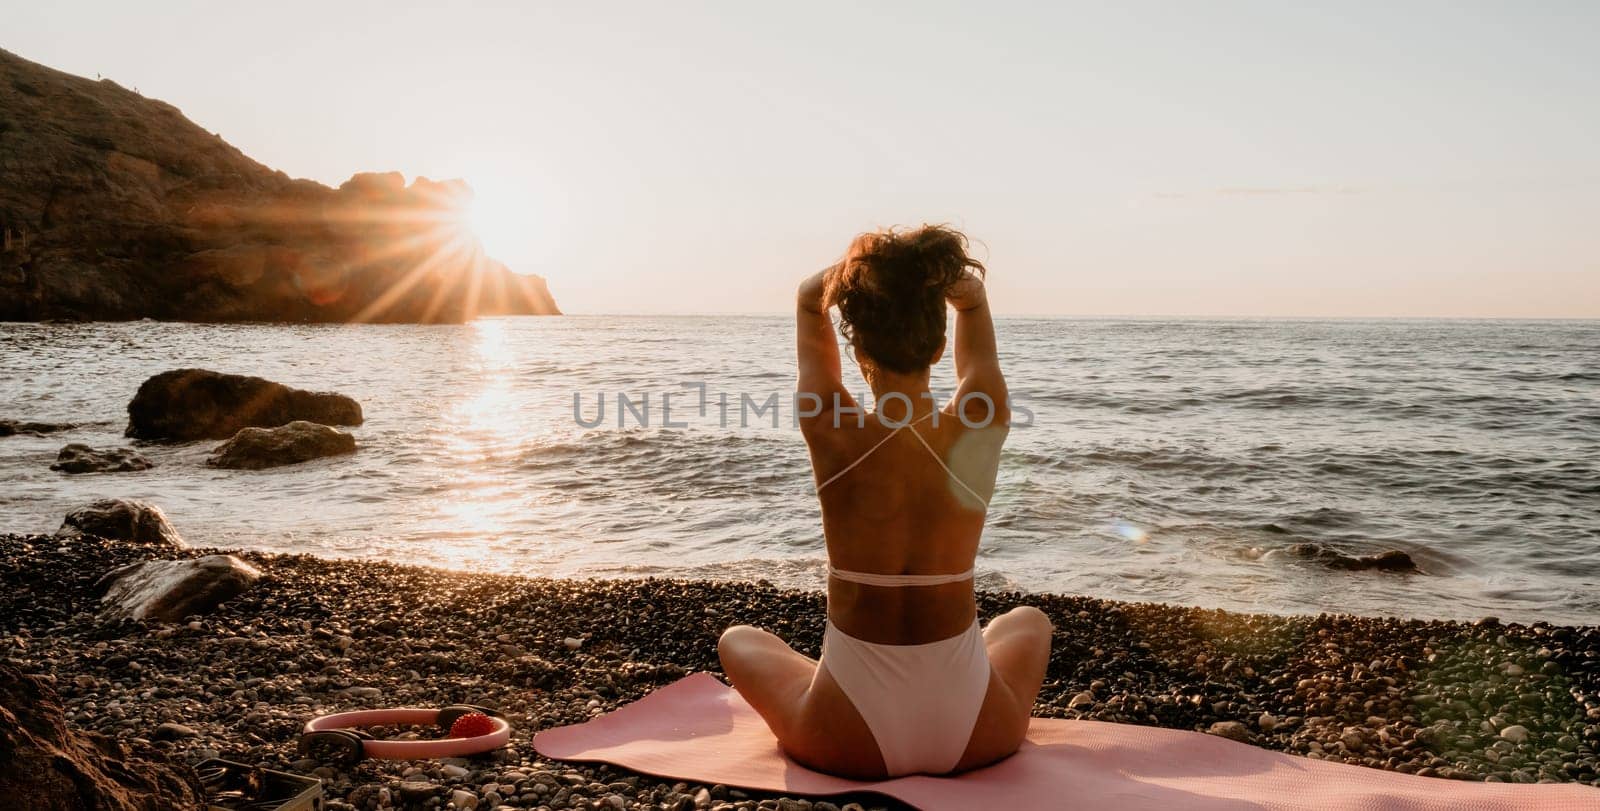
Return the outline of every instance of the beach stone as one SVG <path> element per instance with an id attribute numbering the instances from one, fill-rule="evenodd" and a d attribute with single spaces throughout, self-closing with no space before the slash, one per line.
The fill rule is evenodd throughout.
<path id="1" fill-rule="evenodd" d="M 1250 733 L 1243 723 L 1236 721 L 1219 721 L 1212 724 L 1207 731 L 1210 734 L 1242 742 L 1249 742 Z"/>
<path id="2" fill-rule="evenodd" d="M 128 405 L 129 421 L 126 436 L 144 439 L 227 439 L 246 427 L 276 427 L 300 420 L 327 425 L 359 425 L 364 421 L 360 404 L 341 394 L 308 392 L 263 379 L 199 369 L 181 369 L 160 373 L 146 380 Z"/>
<path id="3" fill-rule="evenodd" d="M 294 421 L 282 426 L 270 428 L 247 427 L 239 430 L 231 439 L 214 449 L 213 454 L 205 461 L 209 465 L 222 468 L 255 470 L 303 462 L 323 457 L 352 453 L 357 449 L 354 436 L 328 426 L 305 421 Z"/>
<path id="4" fill-rule="evenodd" d="M 25 801 L 29 811 L 83 811 L 87 809 L 115 809 L 121 811 L 195 811 L 201 808 L 201 791 L 192 771 L 167 762 L 162 754 L 146 747 L 137 751 L 120 741 L 69 727 L 60 699 L 42 677 L 25 675 L 0 661 L 0 797 Z"/>
<path id="5" fill-rule="evenodd" d="M 458 789 L 451 792 L 451 797 L 450 802 L 459 810 L 464 811 L 477 808 L 479 803 L 479 799 L 477 795 L 471 792 L 464 790 Z"/>
<path id="6" fill-rule="evenodd" d="M 167 722 L 159 725 L 152 735 L 152 740 L 175 740 L 198 737 L 199 733 L 191 727 L 180 723 L 172 722 Z"/>
<path id="7" fill-rule="evenodd" d="M 1344 729 L 1340 737 L 1340 741 L 1350 752 L 1359 752 L 1367 747 L 1367 736 L 1365 730 L 1352 726 Z"/>
<path id="8" fill-rule="evenodd" d="M 1076 694 L 1068 703 L 1068 709 L 1081 710 L 1089 709 L 1094 703 L 1094 697 L 1092 693 L 1088 691 L 1083 691 Z"/>
<path id="9" fill-rule="evenodd" d="M 1275 716 L 1268 712 L 1264 712 L 1257 718 L 1257 725 L 1264 733 L 1271 733 L 1278 725 L 1279 721 Z"/>
<path id="10" fill-rule="evenodd" d="M 55 462 L 50 465 L 51 470 L 71 474 L 136 471 L 149 469 L 155 465 L 148 458 L 130 448 L 126 447 L 98 449 L 79 443 L 71 443 L 61 449 Z"/>
<path id="11" fill-rule="evenodd" d="M 106 590 L 102 599 L 104 616 L 175 623 L 188 615 L 206 613 L 223 602 L 245 591 L 261 577 L 260 571 L 231 555 L 210 555 L 190 560 L 151 560 L 130 564 L 108 572 L 96 585 Z"/>
<path id="12" fill-rule="evenodd" d="M 399 783 L 398 792 L 402 801 L 408 803 L 420 803 L 437 795 L 441 792 L 441 787 L 433 783 L 421 781 L 407 781 Z"/>
<path id="13" fill-rule="evenodd" d="M 1514 744 L 1522 743 L 1528 740 L 1529 735 L 1529 731 L 1525 726 L 1519 725 L 1510 725 L 1499 731 L 1499 737 Z"/>
<path id="14" fill-rule="evenodd" d="M 87 535 L 116 540 L 124 540 L 161 545 L 176 548 L 185 548 L 186 544 L 159 507 L 142 501 L 127 499 L 108 499 L 95 502 L 68 513 L 56 534 L 66 536 Z"/>

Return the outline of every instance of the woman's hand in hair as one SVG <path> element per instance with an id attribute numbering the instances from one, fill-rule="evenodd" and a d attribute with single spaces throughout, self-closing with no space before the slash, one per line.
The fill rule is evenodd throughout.
<path id="1" fill-rule="evenodd" d="M 803 280 L 797 292 L 798 305 L 807 310 L 820 313 L 824 310 L 824 298 L 830 275 L 837 270 L 841 263 L 835 264 L 815 273 Z"/>
<path id="2" fill-rule="evenodd" d="M 950 305 L 959 311 L 969 310 L 981 305 L 986 302 L 986 295 L 983 277 L 969 269 L 963 273 L 961 278 L 946 289 L 945 296 Z"/>

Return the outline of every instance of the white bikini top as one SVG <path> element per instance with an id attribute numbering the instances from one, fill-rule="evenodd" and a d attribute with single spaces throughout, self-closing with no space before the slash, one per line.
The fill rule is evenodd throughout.
<path id="1" fill-rule="evenodd" d="M 879 587 L 904 587 L 941 585 L 965 581 L 974 578 L 974 569 L 970 568 L 964 572 L 953 574 L 932 574 L 920 575 L 910 574 L 894 575 L 860 572 L 840 569 L 829 563 L 828 574 L 841 580 Z M 902 430 L 908 429 L 945 473 L 960 486 L 987 508 L 989 502 L 970 487 L 954 473 L 914 426 L 939 412 L 936 408 L 917 420 L 900 424 L 859 458 L 815 487 L 818 493 L 863 462 Z"/>

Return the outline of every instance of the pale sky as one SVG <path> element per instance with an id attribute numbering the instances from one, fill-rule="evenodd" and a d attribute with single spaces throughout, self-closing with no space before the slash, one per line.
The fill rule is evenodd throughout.
<path id="1" fill-rule="evenodd" d="M 836 258 L 854 233 L 883 225 L 952 222 L 981 243 L 995 308 L 1005 314 L 1600 317 L 1600 2 L 1055 3 L 454 3 L 430 9 L 396 2 L 51 2 L 7 6 L 0 46 L 63 71 L 110 78 L 168 102 L 268 166 L 335 185 L 356 171 L 400 170 L 408 176 L 462 177 L 478 190 L 480 231 L 492 253 L 519 271 L 543 273 L 567 312 L 788 312 L 797 280 Z"/>

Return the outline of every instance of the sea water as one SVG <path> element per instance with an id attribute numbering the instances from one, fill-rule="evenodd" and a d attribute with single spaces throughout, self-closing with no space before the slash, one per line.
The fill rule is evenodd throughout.
<path id="1" fill-rule="evenodd" d="M 455 326 L 206 325 L 179 323 L 0 324 L 0 418 L 85 423 L 67 434 L 0 438 L 0 532 L 52 532 L 68 510 L 100 497 L 144 498 L 161 506 L 192 545 L 303 552 L 546 576 L 758 578 L 805 589 L 822 586 L 823 541 L 806 453 L 794 423 L 792 321 L 779 316 L 492 318 Z M 1600 622 L 1600 321 L 1001 319 L 996 328 L 1019 420 L 1009 436 L 977 568 L 980 588 L 1050 591 L 1250 610 Z M 48 470 L 62 444 L 122 445 L 128 399 L 149 375 L 185 366 L 251 375 L 356 397 L 365 410 L 357 454 L 264 471 L 216 470 L 203 463 L 214 442 L 139 445 L 157 466 L 145 472 L 69 476 Z M 1398 548 L 1416 560 L 1422 574 L 1335 570 L 1285 552 L 1307 542 L 1357 555 Z M 949 358 L 935 370 L 935 388 L 950 390 Z M 848 386 L 866 391 L 846 356 Z"/>

